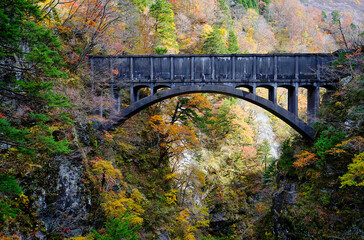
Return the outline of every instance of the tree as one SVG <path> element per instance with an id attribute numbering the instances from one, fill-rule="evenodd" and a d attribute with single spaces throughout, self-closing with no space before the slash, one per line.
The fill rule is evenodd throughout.
<path id="1" fill-rule="evenodd" d="M 228 51 L 231 53 L 237 54 L 235 53 L 240 53 L 240 50 L 237 38 L 234 31 L 232 30 L 229 31 L 228 40 Z"/>
<path id="2" fill-rule="evenodd" d="M 132 226 L 131 222 L 129 220 L 125 220 L 125 213 L 124 216 L 122 216 L 110 218 L 110 220 L 106 222 L 105 227 L 105 233 L 104 235 L 100 235 L 97 231 L 93 230 L 94 235 L 93 239 L 98 240 L 135 240 L 140 239 L 136 234 L 137 229 L 138 231 L 139 226 Z"/>
<path id="3" fill-rule="evenodd" d="M 224 37 L 222 33 L 222 28 L 221 30 L 218 26 L 214 26 L 212 32 L 208 33 L 202 47 L 202 53 L 215 54 L 224 54 L 228 53 L 228 51 Z"/>
<path id="4" fill-rule="evenodd" d="M 257 157 L 261 159 L 264 164 L 264 170 L 268 169 L 267 168 L 267 164 L 270 156 L 271 156 L 270 151 L 270 145 L 267 139 L 264 139 L 263 143 L 261 144 L 257 150 Z"/>
<path id="5" fill-rule="evenodd" d="M 331 13 L 332 17 L 332 22 L 335 24 L 337 24 L 342 38 L 342 42 L 343 42 L 347 50 L 349 48 L 345 36 L 343 32 L 343 28 L 342 26 L 340 12 L 337 10 L 335 10 Z"/>
<path id="6" fill-rule="evenodd" d="M 106 36 L 110 37 L 109 30 L 116 23 L 120 23 L 120 20 L 130 15 L 127 12 L 122 10 L 120 6 L 127 5 L 122 3 L 118 4 L 116 1 L 110 0 L 73 0 L 63 3 L 58 3 L 52 10 L 57 17 L 52 23 L 52 27 L 56 28 L 58 33 L 65 42 L 65 48 L 64 52 L 67 54 L 67 58 L 71 72 L 76 73 L 88 54 L 90 54 L 101 41 L 100 40 Z M 99 51 L 103 50 L 101 46 Z"/>
<path id="7" fill-rule="evenodd" d="M 16 233 L 30 238 L 29 231 L 35 231 L 37 224 L 34 210 L 27 196 L 22 193 L 14 176 L 20 179 L 25 176 L 31 177 L 35 169 L 41 169 L 52 160 L 54 154 L 65 154 L 71 152 L 66 134 L 67 130 L 73 124 L 67 111 L 71 105 L 65 96 L 56 93 L 55 88 L 57 79 L 65 77 L 60 50 L 61 43 L 51 31 L 41 26 L 42 14 L 37 4 L 41 1 L 27 0 L 5 0 L 0 2 L 0 147 L 0 231 L 12 233 L 11 226 L 16 222 Z M 61 132 L 65 134 L 57 134 Z"/>
<path id="8" fill-rule="evenodd" d="M 178 44 L 176 38 L 176 33 L 175 35 L 176 30 L 174 20 L 174 13 L 171 7 L 171 4 L 166 0 L 158 0 L 151 6 L 150 11 L 151 15 L 155 18 L 156 22 L 155 24 L 156 38 L 156 42 L 154 48 L 157 54 L 174 53 L 178 53 Z"/>
<path id="9" fill-rule="evenodd" d="M 67 140 L 56 141 L 53 136 L 47 124 L 53 121 L 62 121 L 71 122 L 63 109 L 71 106 L 65 97 L 54 92 L 53 88 L 55 79 L 66 76 L 61 69 L 61 60 L 59 53 L 61 43 L 52 33 L 36 23 L 41 17 L 41 13 L 34 1 L 24 0 L 5 0 L 0 3 L 0 32 L 5 34 L 0 34 L 0 67 L 1 71 L 0 94 L 1 100 L 0 111 L 2 112 L 0 120 L 1 142 L 24 152 L 30 153 L 39 150 L 47 150 L 51 152 L 69 152 Z M 23 124 L 18 123 L 23 120 Z"/>
<path id="10" fill-rule="evenodd" d="M 238 2 L 244 6 L 244 8 L 249 9 L 249 8 L 253 8 L 257 9 L 258 7 L 258 5 L 257 0 L 237 0 L 237 2 Z"/>

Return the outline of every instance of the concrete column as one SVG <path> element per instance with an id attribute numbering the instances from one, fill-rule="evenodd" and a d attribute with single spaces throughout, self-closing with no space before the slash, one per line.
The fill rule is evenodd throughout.
<path id="1" fill-rule="evenodd" d="M 103 90 L 101 90 L 100 101 L 101 102 L 100 107 L 100 116 L 102 119 L 103 115 Z"/>
<path id="2" fill-rule="evenodd" d="M 274 56 L 274 80 L 277 80 L 278 68 L 278 57 L 276 56 Z"/>
<path id="3" fill-rule="evenodd" d="M 150 94 L 152 97 L 155 93 L 155 87 L 154 86 L 150 86 Z"/>
<path id="4" fill-rule="evenodd" d="M 133 57 L 130 57 L 129 61 L 131 62 L 129 62 L 130 66 L 130 79 L 132 82 L 134 78 L 133 74 L 134 70 L 134 64 Z"/>
<path id="5" fill-rule="evenodd" d="M 299 80 L 299 60 L 298 56 L 295 56 L 295 79 L 298 80 Z"/>
<path id="6" fill-rule="evenodd" d="M 121 108 L 120 110 L 121 106 L 121 91 L 122 90 L 118 89 L 117 98 L 117 112 L 120 112 Z"/>
<path id="7" fill-rule="evenodd" d="M 236 60 L 235 56 L 233 56 L 231 57 L 232 69 L 232 80 L 234 81 L 236 77 L 236 72 L 235 67 L 236 69 Z"/>
<path id="8" fill-rule="evenodd" d="M 170 70 L 170 79 L 173 80 L 174 78 L 174 59 L 172 55 L 170 58 L 170 65 L 171 63 Z"/>
<path id="9" fill-rule="evenodd" d="M 150 80 L 152 81 L 154 78 L 154 70 L 153 72 L 154 66 L 153 57 L 150 57 Z"/>
<path id="10" fill-rule="evenodd" d="M 138 90 L 137 92 L 133 86 L 131 86 L 130 91 L 130 102 L 131 104 L 137 101 L 138 97 Z"/>
<path id="11" fill-rule="evenodd" d="M 308 124 L 311 125 L 316 122 L 318 110 L 319 110 L 319 87 L 313 86 L 309 88 L 308 87 L 307 96 L 307 116 Z"/>
<path id="12" fill-rule="evenodd" d="M 115 90 L 114 84 L 111 84 L 110 87 L 110 94 L 111 96 L 113 101 L 115 101 L 117 98 L 115 92 L 114 88 Z M 117 107 L 117 103 L 115 103 L 117 102 L 113 103 L 113 107 L 116 111 Z"/>
<path id="13" fill-rule="evenodd" d="M 275 104 L 277 104 L 277 84 L 273 84 L 275 85 L 273 87 L 268 89 L 269 93 L 269 100 L 273 102 Z"/>
<path id="14" fill-rule="evenodd" d="M 257 58 L 255 55 L 253 58 L 253 80 L 256 80 L 257 72 Z"/>
<path id="15" fill-rule="evenodd" d="M 288 88 L 288 111 L 292 112 L 293 113 L 297 116 L 298 116 L 298 86 L 296 82 L 292 87 Z"/>
<path id="16" fill-rule="evenodd" d="M 253 82 L 252 87 L 250 90 L 252 94 L 256 95 L 256 83 L 254 83 Z"/>
<path id="17" fill-rule="evenodd" d="M 194 70 L 195 66 L 194 67 L 195 63 L 194 65 L 195 62 L 195 57 L 191 57 L 191 80 L 193 81 L 195 78 L 195 68 Z"/>
<path id="18" fill-rule="evenodd" d="M 211 61 L 211 80 L 215 80 L 215 58 L 214 57 L 210 57 Z"/>

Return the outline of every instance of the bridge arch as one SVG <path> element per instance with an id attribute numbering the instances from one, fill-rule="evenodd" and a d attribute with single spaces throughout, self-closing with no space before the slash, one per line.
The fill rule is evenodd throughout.
<path id="1" fill-rule="evenodd" d="M 297 116 L 293 113 L 279 106 L 278 104 L 249 92 L 243 91 L 230 86 L 222 85 L 190 85 L 188 86 L 178 86 L 167 90 L 161 91 L 149 96 L 136 101 L 127 107 L 120 111 L 118 115 L 112 119 L 111 123 L 103 125 L 102 128 L 108 130 L 106 129 L 114 128 L 118 126 L 134 115 L 152 105 L 166 99 L 185 94 L 196 93 L 218 93 L 242 99 L 261 107 L 278 117 L 294 129 L 305 138 L 312 140 L 314 139 L 314 130 Z"/>

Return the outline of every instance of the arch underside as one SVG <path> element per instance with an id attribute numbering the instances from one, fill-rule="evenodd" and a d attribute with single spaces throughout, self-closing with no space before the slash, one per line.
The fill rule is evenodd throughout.
<path id="1" fill-rule="evenodd" d="M 233 88 L 234 87 L 223 85 L 190 85 L 188 86 L 182 86 L 174 87 L 170 89 L 158 92 L 153 95 L 144 98 L 137 101 L 120 111 L 118 115 L 112 119 L 112 123 L 107 125 L 103 125 L 103 129 L 108 129 L 116 127 L 121 124 L 134 115 L 152 105 L 163 100 L 184 94 L 197 93 L 218 93 L 242 99 L 261 107 L 270 112 L 282 120 L 294 129 L 305 138 L 312 140 L 314 139 L 314 129 L 308 125 L 294 114 L 276 104 L 271 101 L 248 92 Z"/>

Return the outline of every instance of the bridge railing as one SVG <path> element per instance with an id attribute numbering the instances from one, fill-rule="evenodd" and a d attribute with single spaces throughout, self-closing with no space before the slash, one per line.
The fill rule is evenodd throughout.
<path id="1" fill-rule="evenodd" d="M 214 82 L 224 81 L 235 82 L 271 82 L 303 80 L 327 81 L 323 78 L 324 70 L 334 58 L 332 54 L 234 54 L 230 55 L 149 55 L 111 56 L 89 55 L 90 65 L 94 79 L 105 79 L 120 84 L 128 84 L 134 82 L 187 82 L 191 81 Z"/>

